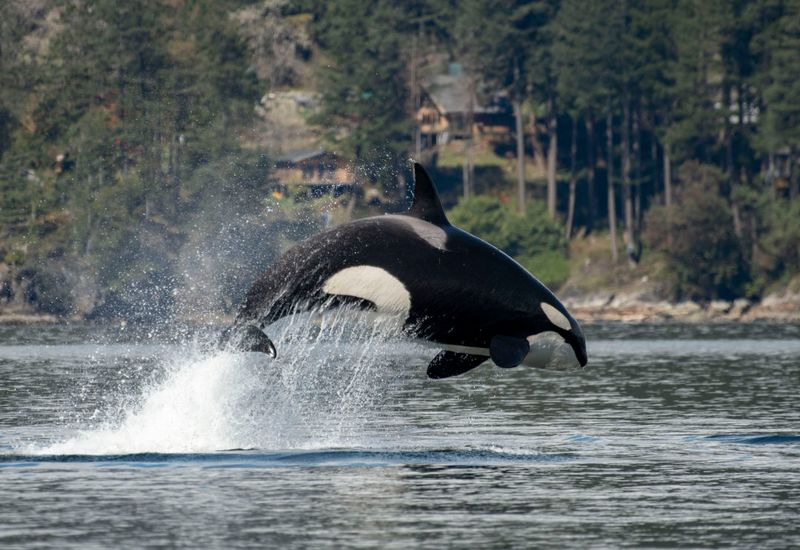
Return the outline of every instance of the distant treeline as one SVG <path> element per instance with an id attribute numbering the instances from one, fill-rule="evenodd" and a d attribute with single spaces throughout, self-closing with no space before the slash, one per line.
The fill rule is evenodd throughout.
<path id="1" fill-rule="evenodd" d="M 256 252 L 251 241 L 263 237 L 263 228 L 242 231 L 249 215 L 262 212 L 267 163 L 260 151 L 242 145 L 264 87 L 252 68 L 252 55 L 235 14 L 252 3 L 237 1 L 193 1 L 108 0 L 13 0 L 0 3 L 0 201 L 0 261 L 16 268 L 16 279 L 0 281 L 0 300 L 28 301 L 47 311 L 62 314 L 106 311 L 111 315 L 157 317 L 170 310 L 181 297 L 176 289 L 198 288 L 217 311 L 232 307 L 258 266 L 271 258 L 270 248 Z M 213 277 L 221 289 L 208 287 Z M 207 262 L 216 261 L 211 277 Z"/>
<path id="2" fill-rule="evenodd" d="M 320 98 L 309 122 L 318 126 L 322 138 L 360 165 L 380 166 L 375 181 L 396 182 L 414 151 L 420 75 L 458 61 L 479 96 L 502 90 L 513 107 L 517 158 L 536 156 L 546 167 L 543 183 L 526 181 L 522 162 L 517 171 L 516 216 L 552 218 L 540 241 L 560 247 L 577 233 L 608 231 L 613 262 L 662 262 L 675 295 L 706 298 L 754 295 L 800 271 L 800 0 L 549 0 L 527 1 L 473 0 L 345 0 L 333 2 L 220 0 L 8 0 L 0 4 L 0 260 L 18 269 L 27 296 L 48 295 L 46 309 L 61 312 L 91 310 L 76 293 L 92 294 L 92 304 L 147 302 L 125 288 L 154 288 L 150 295 L 170 303 L 179 273 L 186 274 L 188 244 L 201 256 L 205 236 L 231 243 L 215 272 L 227 277 L 223 296 L 240 294 L 253 266 L 238 259 L 240 241 L 253 233 L 231 223 L 262 212 L 268 161 L 257 144 L 254 108 L 266 91 L 296 87 L 313 88 Z M 532 223 L 492 229 L 519 249 Z M 481 203 L 459 209 L 464 225 L 479 227 L 466 218 L 489 208 Z M 540 187 L 547 208 L 529 208 Z M 546 251 L 519 250 L 520 257 L 547 258 Z M 0 300 L 15 290 L 0 281 Z M 551 236 L 560 223 L 565 239 Z M 90 278 L 89 291 L 74 281 Z M 463 180 L 473 181 L 469 164 Z"/>
<path id="3" fill-rule="evenodd" d="M 514 107 L 518 156 L 536 154 L 546 160 L 547 213 L 565 223 L 568 238 L 579 225 L 591 232 L 606 226 L 610 236 L 612 260 L 618 261 L 617 225 L 629 262 L 658 258 L 666 260 L 668 278 L 676 295 L 704 298 L 758 295 L 770 284 L 800 272 L 800 8 L 800 0 L 434 0 L 407 2 L 346 0 L 339 2 L 299 2 L 293 9 L 314 14 L 313 35 L 329 62 L 320 74 L 323 105 L 319 117 L 331 127 L 349 129 L 342 142 L 355 157 L 390 148 L 401 163 L 413 142 L 414 123 L 409 116 L 416 92 L 412 85 L 423 66 L 446 51 L 448 59 L 460 61 L 478 93 L 504 90 Z M 523 212 L 530 188 L 520 162 L 517 173 L 518 207 Z"/>

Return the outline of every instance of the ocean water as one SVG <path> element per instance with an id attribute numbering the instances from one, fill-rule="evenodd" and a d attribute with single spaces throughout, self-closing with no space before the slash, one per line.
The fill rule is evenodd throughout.
<path id="1" fill-rule="evenodd" d="M 486 364 L 461 377 L 431 382 L 424 371 L 435 350 L 393 336 L 378 323 L 355 326 L 332 318 L 314 322 L 300 318 L 274 331 L 279 358 L 215 352 L 202 344 L 203 336 L 129 334 L 111 327 L 0 327 L 0 548 L 185 547 L 481 547 L 793 547 L 800 543 L 800 326 L 761 324 L 665 325 L 594 324 L 585 326 L 591 364 L 584 370 L 560 374 L 523 368 L 504 370 Z"/>

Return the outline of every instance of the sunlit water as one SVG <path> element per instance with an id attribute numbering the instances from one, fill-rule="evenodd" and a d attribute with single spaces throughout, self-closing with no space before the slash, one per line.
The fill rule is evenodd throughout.
<path id="1" fill-rule="evenodd" d="M 0 548 L 116 546 L 306 547 L 311 546 L 417 547 L 656 546 L 784 548 L 800 544 L 800 327 L 769 325 L 654 326 L 588 325 L 590 367 L 577 373 L 551 373 L 521 368 L 505 370 L 486 365 L 458 378 L 430 382 L 424 368 L 436 351 L 389 336 L 376 324 L 358 328 L 326 320 L 319 325 L 300 320 L 274 333 L 280 358 L 206 352 L 195 340 L 129 339 L 110 329 L 57 327 L 0 328 Z"/>

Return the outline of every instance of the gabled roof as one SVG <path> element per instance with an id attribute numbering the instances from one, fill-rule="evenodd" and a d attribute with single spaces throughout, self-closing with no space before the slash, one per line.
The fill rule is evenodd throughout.
<path id="1" fill-rule="evenodd" d="M 468 77 L 462 74 L 441 74 L 423 79 L 422 84 L 423 89 L 439 111 L 444 115 L 460 113 L 468 113 L 470 109 L 470 97 L 473 114 L 510 114 L 510 108 L 506 94 L 501 91 L 496 91 L 489 95 L 488 102 L 482 105 L 475 93 L 470 93 L 470 85 Z"/>
<path id="2" fill-rule="evenodd" d="M 312 159 L 326 154 L 327 152 L 321 149 L 299 149 L 290 151 L 276 158 L 276 162 L 280 164 L 290 164 Z"/>
<path id="3" fill-rule="evenodd" d="M 422 87 L 442 114 L 459 113 L 467 113 L 470 109 L 470 98 L 469 81 L 467 77 L 463 75 L 442 74 L 426 78 L 422 83 Z M 481 112 L 482 108 L 478 102 L 476 95 L 472 93 L 472 110 L 476 113 Z"/>

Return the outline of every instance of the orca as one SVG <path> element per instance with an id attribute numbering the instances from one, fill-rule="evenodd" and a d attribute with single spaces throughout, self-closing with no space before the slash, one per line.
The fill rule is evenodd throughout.
<path id="1" fill-rule="evenodd" d="M 464 374 L 491 358 L 498 367 L 509 368 L 521 365 L 554 369 L 582 368 L 587 362 L 586 341 L 579 325 L 550 290 L 513 259 L 490 244 L 449 224 L 432 180 L 420 164 L 414 163 L 414 189 L 412 206 L 403 214 L 389 214 L 361 219 L 332 228 L 299 243 L 268 268 L 248 292 L 231 327 L 224 331 L 221 342 L 238 350 L 263 352 L 275 358 L 277 350 L 263 330 L 270 324 L 301 311 L 332 308 L 349 303 L 400 319 L 405 333 L 428 342 L 441 350 L 426 368 L 429 378 L 437 379 Z"/>

